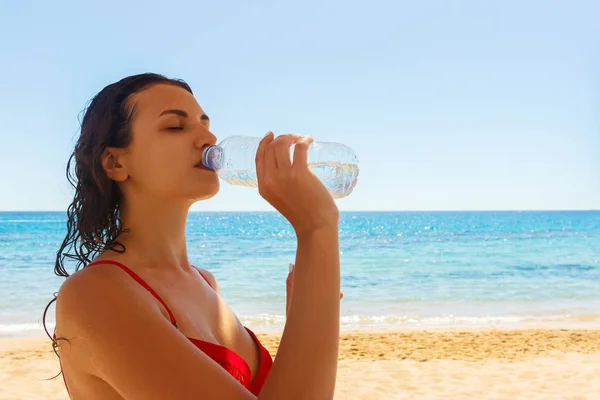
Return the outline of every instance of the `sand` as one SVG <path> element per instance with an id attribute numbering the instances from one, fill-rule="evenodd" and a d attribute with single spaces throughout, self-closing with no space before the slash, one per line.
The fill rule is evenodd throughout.
<path id="1" fill-rule="evenodd" d="M 600 330 L 523 329 L 519 330 L 428 331 L 382 332 L 362 332 L 344 333 L 341 342 L 339 371 L 335 399 L 573 399 L 600 400 Z M 47 381 L 59 371 L 58 362 L 47 339 L 33 338 L 2 338 L 0 342 L 0 400 L 64 400 L 68 399 L 61 377 Z M 260 339 L 274 354 L 278 343 L 278 337 L 272 334 L 259 334 Z"/>

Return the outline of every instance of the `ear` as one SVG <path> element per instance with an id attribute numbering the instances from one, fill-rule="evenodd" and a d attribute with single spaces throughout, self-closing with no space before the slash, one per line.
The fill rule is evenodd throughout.
<path id="1" fill-rule="evenodd" d="M 111 179 L 115 181 L 120 182 L 124 181 L 128 178 L 129 174 L 127 170 L 126 165 L 125 159 L 126 149 L 122 148 L 107 147 L 102 155 L 101 159 L 101 163 L 104 170 L 107 176 Z"/>

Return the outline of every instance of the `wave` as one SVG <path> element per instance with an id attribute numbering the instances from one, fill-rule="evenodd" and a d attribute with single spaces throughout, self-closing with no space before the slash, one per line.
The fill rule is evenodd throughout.
<path id="1" fill-rule="evenodd" d="M 414 316 L 368 315 L 348 315 L 340 317 L 340 325 L 342 330 L 367 329 L 437 328 L 481 328 L 492 327 L 496 328 L 509 327 L 556 327 L 571 326 L 600 328 L 600 314 L 582 314 L 576 315 L 562 314 L 560 315 L 542 315 L 469 316 L 449 315 L 424 317 Z M 239 318 L 242 323 L 255 329 L 267 331 L 283 329 L 286 320 L 285 315 L 262 313 L 251 315 L 241 315 Z M 0 324 L 0 336 L 37 336 L 45 334 L 41 323 L 10 323 L 8 324 Z M 48 332 L 52 332 L 55 325 L 51 321 L 47 323 Z"/>
<path id="2" fill-rule="evenodd" d="M 41 323 L 17 323 L 13 324 L 0 324 L 0 336 L 9 336 L 30 335 L 28 334 L 36 335 L 44 333 L 43 326 Z M 49 332 L 52 332 L 54 329 L 54 323 L 47 323 L 46 325 Z"/>
<path id="3" fill-rule="evenodd" d="M 537 315 L 471 316 L 449 315 L 421 317 L 417 316 L 371 315 L 347 315 L 340 318 L 341 329 L 384 328 L 414 328 L 475 327 L 514 327 L 568 325 L 591 325 L 600 327 L 600 314 L 585 314 L 577 315 L 561 314 L 559 315 Z M 242 323 L 258 328 L 269 329 L 282 329 L 285 323 L 285 315 L 259 314 L 239 317 Z"/>
<path id="4" fill-rule="evenodd" d="M 534 315 L 478 316 L 466 316 L 452 315 L 421 317 L 417 316 L 367 315 L 347 315 L 340 318 L 341 328 L 395 327 L 399 328 L 408 327 L 469 327 L 502 326 L 548 324 L 596 324 L 600 325 L 600 314 L 593 314 L 567 315 Z M 250 316 L 243 316 L 239 318 L 243 323 L 260 327 L 283 327 L 286 317 L 282 315 L 262 314 Z"/>

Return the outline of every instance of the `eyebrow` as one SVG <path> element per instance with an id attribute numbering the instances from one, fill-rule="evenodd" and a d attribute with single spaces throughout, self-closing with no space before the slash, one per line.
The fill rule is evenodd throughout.
<path id="1" fill-rule="evenodd" d="M 177 109 L 168 109 L 163 111 L 162 111 L 159 117 L 168 114 L 172 114 L 180 116 L 186 118 L 189 116 L 187 112 L 183 110 Z M 210 121 L 210 119 L 206 114 L 202 114 L 200 118 L 202 120 Z"/>

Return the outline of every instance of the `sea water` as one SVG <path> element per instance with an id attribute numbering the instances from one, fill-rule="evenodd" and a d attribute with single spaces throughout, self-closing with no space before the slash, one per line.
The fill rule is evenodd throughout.
<path id="1" fill-rule="evenodd" d="M 341 303 L 342 329 L 385 329 L 442 327 L 585 326 L 600 327 L 600 211 L 543 212 L 343 212 L 340 217 L 340 244 L 342 289 L 345 295 Z M 224 298 L 246 325 L 259 330 L 281 330 L 285 321 L 285 280 L 290 262 L 294 262 L 296 243 L 292 227 L 277 213 L 193 213 L 189 215 L 187 226 L 188 250 L 191 262 L 212 272 L 217 277 Z M 42 335 L 41 318 L 43 309 L 64 280 L 53 274 L 56 252 L 66 233 L 66 215 L 61 212 L 2 212 L 0 216 L 0 336 Z M 53 327 L 54 311 L 52 307 L 48 316 L 49 326 Z"/>

